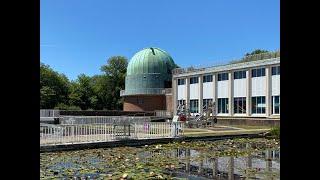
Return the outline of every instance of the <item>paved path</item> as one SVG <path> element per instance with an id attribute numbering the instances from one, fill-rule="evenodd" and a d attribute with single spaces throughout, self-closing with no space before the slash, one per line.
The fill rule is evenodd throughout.
<path id="1" fill-rule="evenodd" d="M 230 135 L 249 134 L 258 134 L 266 132 L 270 130 L 270 128 L 260 129 L 248 129 L 238 128 L 230 126 L 216 126 L 216 127 L 204 129 L 196 128 L 186 128 L 184 134 L 184 135 L 188 137 L 199 136 L 213 136 Z"/>

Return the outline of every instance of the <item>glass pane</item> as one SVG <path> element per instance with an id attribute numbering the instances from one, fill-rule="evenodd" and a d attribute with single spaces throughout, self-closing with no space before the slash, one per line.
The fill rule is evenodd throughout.
<path id="1" fill-rule="evenodd" d="M 225 105 L 226 103 L 225 107 L 225 111 L 226 109 L 225 113 L 228 113 L 229 111 L 228 107 L 229 109 L 228 104 L 228 98 L 225 98 Z"/>
<path id="2" fill-rule="evenodd" d="M 254 69 L 252 71 L 252 77 L 256 77 L 257 73 L 256 71 L 258 70 Z"/>
<path id="3" fill-rule="evenodd" d="M 276 75 L 276 67 L 272 67 L 272 75 Z"/>
<path id="4" fill-rule="evenodd" d="M 256 109 L 256 97 L 252 97 L 252 112 L 253 114 L 257 112 Z"/>
<path id="5" fill-rule="evenodd" d="M 246 98 L 242 98 L 244 99 L 243 102 L 243 113 L 246 113 Z"/>
<path id="6" fill-rule="evenodd" d="M 238 72 L 234 72 L 234 79 L 238 79 Z"/>

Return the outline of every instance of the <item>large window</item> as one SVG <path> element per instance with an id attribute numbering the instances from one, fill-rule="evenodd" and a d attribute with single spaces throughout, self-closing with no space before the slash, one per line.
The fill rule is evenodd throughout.
<path id="1" fill-rule="evenodd" d="M 214 81 L 213 80 L 212 75 L 206 75 L 204 76 L 203 77 L 203 83 L 210 82 Z"/>
<path id="2" fill-rule="evenodd" d="M 272 114 L 280 114 L 280 96 L 272 96 Z"/>
<path id="3" fill-rule="evenodd" d="M 246 71 L 238 71 L 234 72 L 234 79 L 242 79 L 246 78 Z"/>
<path id="4" fill-rule="evenodd" d="M 252 97 L 252 114 L 265 114 L 265 96 L 258 96 L 256 97 Z"/>
<path id="5" fill-rule="evenodd" d="M 178 85 L 184 85 L 185 83 L 185 79 L 178 79 Z"/>
<path id="6" fill-rule="evenodd" d="M 228 98 L 218 98 L 218 113 L 226 113 L 230 112 L 228 110 Z"/>
<path id="7" fill-rule="evenodd" d="M 218 74 L 218 81 L 223 81 L 228 80 L 228 73 L 222 73 Z"/>
<path id="8" fill-rule="evenodd" d="M 198 100 L 190 100 L 190 112 L 193 113 L 198 113 Z"/>
<path id="9" fill-rule="evenodd" d="M 280 66 L 274 66 L 276 67 L 272 67 L 272 75 L 280 75 Z"/>
<path id="10" fill-rule="evenodd" d="M 260 77 L 265 76 L 265 68 L 260 68 L 256 69 L 252 69 L 252 77 Z"/>
<path id="11" fill-rule="evenodd" d="M 190 80 L 190 84 L 194 84 L 198 83 L 198 77 L 191 77 Z"/>
<path id="12" fill-rule="evenodd" d="M 206 109 L 207 109 L 211 106 L 212 108 L 212 105 L 213 99 L 203 99 L 203 108 Z"/>
<path id="13" fill-rule="evenodd" d="M 246 113 L 246 97 L 235 97 L 234 100 L 234 113 L 241 114 Z"/>

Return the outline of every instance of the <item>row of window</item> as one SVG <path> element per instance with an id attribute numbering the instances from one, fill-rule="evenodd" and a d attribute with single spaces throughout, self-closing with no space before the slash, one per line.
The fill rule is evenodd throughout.
<path id="1" fill-rule="evenodd" d="M 251 102 L 252 100 L 251 110 L 252 114 L 264 114 L 266 113 L 266 109 L 265 96 L 260 96 L 256 97 L 252 97 Z M 233 108 L 233 113 L 238 114 L 245 114 L 247 109 L 246 104 L 246 97 L 235 97 L 233 102 L 234 107 Z M 229 112 L 229 99 L 227 98 L 218 98 L 218 102 L 217 105 L 218 109 L 218 113 L 224 114 L 228 114 Z M 272 110 L 272 114 L 280 114 L 280 96 L 272 96 L 272 105 L 271 103 Z M 190 100 L 190 112 L 193 113 L 198 113 L 199 109 L 198 107 L 199 107 L 198 99 L 192 99 L 194 100 Z M 208 108 L 212 105 L 213 101 L 212 99 L 203 99 L 203 106 L 204 108 Z M 178 100 L 178 104 L 181 105 L 185 105 L 185 100 Z"/>
<path id="2" fill-rule="evenodd" d="M 265 76 L 265 68 L 259 68 L 257 69 L 252 69 L 251 73 L 252 77 L 260 77 Z M 234 79 L 242 79 L 246 78 L 246 71 L 235 71 L 233 75 Z M 222 73 L 218 74 L 218 81 L 224 81 L 229 79 L 228 73 Z M 210 82 L 214 81 L 213 80 L 213 76 L 211 75 L 204 75 L 203 78 L 203 83 Z M 272 75 L 280 75 L 280 66 L 274 66 L 276 67 L 272 67 Z M 198 77 L 191 77 L 190 80 L 190 84 L 193 84 L 198 83 Z M 185 79 L 178 79 L 178 85 L 184 85 L 185 83 Z"/>

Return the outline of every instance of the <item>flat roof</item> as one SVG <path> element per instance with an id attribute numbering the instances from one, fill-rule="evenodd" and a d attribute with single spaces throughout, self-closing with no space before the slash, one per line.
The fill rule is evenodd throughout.
<path id="1" fill-rule="evenodd" d="M 213 73 L 227 71 L 242 69 L 246 69 L 255 67 L 259 66 L 263 66 L 280 64 L 280 57 L 275 57 L 277 58 L 272 58 L 260 60 L 251 61 L 235 63 L 231 63 L 223 65 L 216 66 L 204 68 L 191 68 L 193 67 L 187 68 L 178 68 L 173 70 L 173 78 L 180 77 L 188 76 L 192 76 L 209 73 Z"/>

